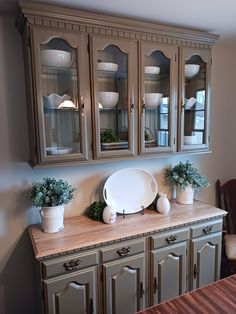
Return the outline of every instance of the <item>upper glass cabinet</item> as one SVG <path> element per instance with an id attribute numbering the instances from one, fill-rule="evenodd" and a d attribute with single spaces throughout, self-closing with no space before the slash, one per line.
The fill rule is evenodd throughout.
<path id="1" fill-rule="evenodd" d="M 95 124 L 94 128 L 95 134 L 94 152 L 96 158 L 121 156 L 134 154 L 134 133 L 135 101 L 134 89 L 135 79 L 133 73 L 133 64 L 135 57 L 133 50 L 133 43 L 126 42 L 117 40 L 92 37 L 93 81 L 93 113 Z"/>
<path id="2" fill-rule="evenodd" d="M 199 49 L 195 50 L 191 48 L 182 48 L 181 80 L 182 84 L 180 86 L 181 90 L 180 92 L 181 98 L 179 115 L 180 113 L 180 135 L 179 150 L 191 150 L 208 149 L 209 135 L 209 102 L 210 62 L 211 60 L 209 51 Z"/>
<path id="3" fill-rule="evenodd" d="M 79 160 L 87 159 L 86 130 L 86 98 L 83 92 L 83 85 L 79 82 L 83 80 L 82 71 L 82 44 L 80 36 L 71 34 L 59 34 L 48 31 L 34 30 L 35 67 L 36 86 L 37 94 L 37 108 L 39 120 L 39 129 L 40 149 L 41 162 L 59 161 L 66 160 Z"/>
<path id="4" fill-rule="evenodd" d="M 176 115 L 176 97 L 177 83 L 174 79 L 176 74 L 176 48 L 142 43 L 141 46 L 141 62 L 140 75 L 141 79 L 140 98 L 140 152 L 144 154 L 147 153 L 157 153 L 173 151 L 175 147 L 175 128 L 176 124 L 173 119 Z"/>

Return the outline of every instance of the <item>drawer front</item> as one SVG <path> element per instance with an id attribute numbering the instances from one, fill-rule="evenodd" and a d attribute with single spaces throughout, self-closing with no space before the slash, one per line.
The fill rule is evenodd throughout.
<path id="1" fill-rule="evenodd" d="M 105 262 L 106 262 L 114 260 L 121 259 L 125 257 L 144 252 L 146 247 L 145 243 L 145 239 L 138 239 L 140 240 L 122 242 L 117 245 L 113 245 L 103 249 L 101 249 L 101 254 L 103 264 Z"/>
<path id="2" fill-rule="evenodd" d="M 174 244 L 188 240 L 189 236 L 189 229 L 187 228 L 183 228 L 185 229 L 179 229 L 173 230 L 166 232 L 161 233 L 155 236 L 151 236 L 151 250 L 166 246 Z"/>
<path id="3" fill-rule="evenodd" d="M 217 220 L 209 221 L 209 222 L 190 227 L 190 234 L 191 238 L 194 238 L 202 236 L 206 236 L 206 235 L 221 231 L 222 231 L 222 219 Z"/>
<path id="4" fill-rule="evenodd" d="M 42 264 L 42 275 L 44 279 L 47 278 L 54 276 L 59 276 L 57 275 L 65 274 L 88 267 L 99 264 L 98 263 L 98 252 L 94 251 L 93 252 L 89 252 L 81 254 L 77 254 L 69 255 L 63 257 L 57 258 L 51 259 L 53 260 L 43 261 Z"/>

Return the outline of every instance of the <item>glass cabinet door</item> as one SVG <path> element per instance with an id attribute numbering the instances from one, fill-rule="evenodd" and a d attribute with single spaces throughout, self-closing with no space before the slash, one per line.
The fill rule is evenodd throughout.
<path id="1" fill-rule="evenodd" d="M 92 106 L 94 122 L 94 152 L 95 158 L 131 156 L 135 154 L 134 126 L 135 112 L 135 100 L 134 89 L 136 78 L 133 74 L 134 68 L 134 64 L 136 57 L 134 43 L 120 40 L 91 37 L 92 55 L 93 81 L 93 102 Z"/>
<path id="2" fill-rule="evenodd" d="M 210 51 L 197 49 L 197 50 L 190 48 L 182 48 L 180 88 L 180 95 L 181 95 L 179 112 L 180 118 L 179 120 L 180 126 L 179 150 L 195 150 L 208 149 L 209 135 L 209 93 L 210 71 Z"/>
<path id="3" fill-rule="evenodd" d="M 61 33 L 61 34 L 35 29 L 33 33 L 35 71 L 36 85 L 38 122 L 39 144 L 38 148 L 40 157 L 40 162 L 60 162 L 68 160 L 80 160 L 87 159 L 86 130 L 86 98 L 83 90 L 84 78 L 82 66 L 84 62 L 82 59 L 82 40 L 80 35 Z"/>
<path id="4" fill-rule="evenodd" d="M 161 153 L 170 152 L 175 150 L 175 130 L 176 126 L 175 119 L 176 115 L 177 91 L 177 80 L 175 79 L 177 74 L 177 68 L 176 61 L 177 51 L 176 47 L 171 47 L 142 43 L 141 46 L 141 71 L 140 75 L 141 81 L 141 86 L 140 90 L 141 94 L 140 105 L 140 154 Z"/>

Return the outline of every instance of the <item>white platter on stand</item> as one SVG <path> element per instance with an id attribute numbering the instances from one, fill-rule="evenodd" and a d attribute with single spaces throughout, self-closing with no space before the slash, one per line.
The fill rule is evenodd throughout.
<path id="1" fill-rule="evenodd" d="M 143 169 L 135 168 L 125 168 L 114 173 L 109 177 L 105 183 L 103 190 L 103 194 L 105 202 L 116 210 L 117 213 L 128 214 L 135 213 L 141 211 L 152 203 L 156 196 L 158 191 L 157 183 L 153 175 L 147 171 Z"/>

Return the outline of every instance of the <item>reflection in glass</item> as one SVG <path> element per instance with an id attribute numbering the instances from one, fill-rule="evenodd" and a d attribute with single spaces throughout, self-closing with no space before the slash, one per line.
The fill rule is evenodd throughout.
<path id="1" fill-rule="evenodd" d="M 48 42 L 40 44 L 41 67 L 42 104 L 44 115 L 44 127 L 45 135 L 46 155 L 57 155 L 77 153 L 81 152 L 80 143 L 80 136 L 79 115 L 77 81 L 77 70 L 76 50 L 68 45 L 65 41 L 59 38 L 54 38 Z"/>
<path id="2" fill-rule="evenodd" d="M 144 95 L 145 125 L 144 123 L 145 130 L 144 134 L 145 144 L 145 148 L 160 147 L 169 147 L 169 114 L 170 80 L 170 59 L 165 56 L 161 51 L 156 50 L 150 54 L 145 57 L 144 80 Z"/>
<path id="3" fill-rule="evenodd" d="M 112 150 L 122 150 L 128 148 L 128 133 L 129 129 L 128 120 L 128 87 L 127 83 L 128 71 L 128 61 L 127 54 L 120 50 L 120 48 L 114 45 L 108 45 L 103 50 L 99 50 L 97 56 L 97 85 L 98 95 L 97 93 L 99 115 L 100 129 L 100 135 L 101 151 Z"/>
<path id="4" fill-rule="evenodd" d="M 195 55 L 186 61 L 185 70 L 185 88 L 184 111 L 184 145 L 204 144 L 205 138 L 205 114 L 206 88 L 206 63 L 199 56 Z"/>

